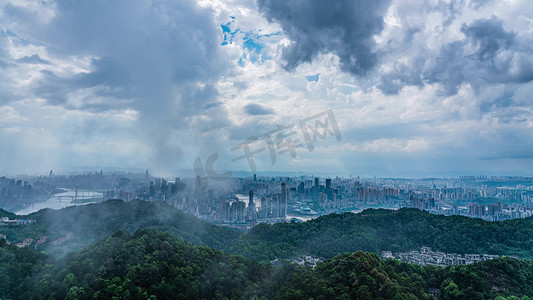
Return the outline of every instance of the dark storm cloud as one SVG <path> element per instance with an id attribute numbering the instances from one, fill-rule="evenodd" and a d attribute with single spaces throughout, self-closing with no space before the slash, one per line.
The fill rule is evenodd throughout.
<path id="1" fill-rule="evenodd" d="M 69 85 L 69 80 L 55 75 L 52 71 L 44 70 L 40 70 L 41 78 L 36 85 L 31 88 L 32 91 L 36 96 L 44 98 L 49 104 L 56 105 L 62 105 L 66 104 L 67 100 L 67 96 L 69 91 L 73 90 Z"/>
<path id="2" fill-rule="evenodd" d="M 34 38 L 43 42 L 58 54 L 85 55 L 93 55 L 99 57 L 92 62 L 93 72 L 79 74 L 70 79 L 73 88 L 101 86 L 124 89 L 136 97 L 133 107 L 142 111 L 144 116 L 149 117 L 157 114 L 159 118 L 174 113 L 185 115 L 203 114 L 201 108 L 207 103 L 212 102 L 217 95 L 213 85 L 226 66 L 218 53 L 218 32 L 209 12 L 199 8 L 191 1 L 182 1 L 178 3 L 154 1 L 96 1 L 82 2 L 58 1 L 57 15 L 47 27 L 36 31 Z"/>
<path id="3" fill-rule="evenodd" d="M 373 35 L 379 34 L 383 28 L 383 15 L 390 4 L 390 0 L 378 0 L 374 1 L 358 0 L 328 1 L 316 0 L 257 0 L 261 11 L 270 22 L 277 22 L 282 26 L 284 34 L 293 42 L 283 50 L 283 58 L 286 62 L 285 66 L 286 70 L 292 70 L 302 63 L 310 62 L 318 55 L 322 53 L 334 53 L 339 57 L 342 70 L 355 75 L 364 75 L 376 65 L 378 61 Z"/>
<path id="4" fill-rule="evenodd" d="M 284 33 L 292 42 L 283 49 L 282 57 L 287 70 L 293 70 L 302 63 L 310 62 L 322 53 L 333 53 L 339 57 L 342 70 L 355 75 L 374 76 L 369 71 L 385 63 L 393 67 L 378 74 L 378 87 L 387 95 L 396 94 L 405 86 L 415 86 L 422 87 L 427 84 L 440 84 L 442 95 L 455 95 L 462 84 L 467 83 L 477 90 L 490 83 L 523 83 L 533 80 L 533 68 L 532 51 L 525 41 L 514 32 L 505 29 L 504 22 L 496 17 L 475 20 L 461 25 L 460 32 L 464 35 L 464 39 L 449 42 L 436 49 L 425 44 L 417 45 L 413 37 L 423 29 L 417 25 L 408 25 L 399 32 L 403 37 L 396 42 L 385 42 L 386 47 L 381 50 L 376 50 L 374 36 L 380 34 L 384 25 L 383 16 L 390 4 L 390 1 L 344 1 L 258 0 L 259 9 L 269 21 L 280 23 Z M 448 3 L 423 4 L 420 9 L 426 13 L 438 12 L 443 15 L 442 28 L 446 31 L 468 5 L 476 9 L 484 4 L 479 1 L 460 1 Z M 408 60 L 396 60 L 398 52 L 408 54 Z M 516 54 L 510 56 L 506 51 Z"/>
<path id="5" fill-rule="evenodd" d="M 250 115 L 264 115 L 273 114 L 275 113 L 273 109 L 269 108 L 259 104 L 254 103 L 250 103 L 245 106 L 244 109 L 245 112 Z"/>
<path id="6" fill-rule="evenodd" d="M 491 19 L 482 19 L 474 21 L 471 25 L 463 24 L 461 30 L 469 40 L 472 45 L 479 49 L 474 53 L 479 61 L 485 61 L 493 59 L 498 52 L 503 49 L 507 49 L 514 43 L 515 35 L 514 33 L 505 31 L 502 21 L 494 17 Z"/>
<path id="7" fill-rule="evenodd" d="M 123 66 L 112 58 L 93 59 L 92 66 L 96 69 L 92 72 L 84 73 L 80 73 L 70 77 L 60 77 L 51 71 L 45 70 L 41 71 L 41 78 L 31 87 L 31 92 L 36 96 L 46 99 L 49 104 L 63 106 L 67 109 L 79 109 L 91 111 L 103 111 L 121 108 L 123 104 L 130 104 L 122 100 L 134 96 L 130 88 L 129 75 Z M 78 91 L 97 87 L 101 88 L 93 91 L 83 99 L 77 99 L 79 100 L 76 106 L 72 106 L 68 100 L 71 93 Z M 106 101 L 96 103 L 92 100 L 97 97 L 104 97 Z"/>
<path id="8" fill-rule="evenodd" d="M 74 83 L 84 87 L 88 87 L 101 85 L 105 85 L 111 87 L 126 87 L 130 82 L 129 74 L 125 67 L 118 61 L 110 57 L 105 57 L 93 60 L 92 65 L 95 69 L 95 71 L 88 73 L 80 73 L 72 79 Z"/>
<path id="9" fill-rule="evenodd" d="M 415 60 L 411 63 L 415 64 L 410 66 L 403 63 L 394 63 L 394 67 L 392 71 L 385 73 L 381 75 L 381 83 L 377 86 L 384 94 L 388 95 L 397 94 L 405 85 L 416 86 L 420 87 L 424 85 L 423 79 L 420 73 L 420 69 L 422 68 L 423 60 Z"/>
<path id="10" fill-rule="evenodd" d="M 531 59 L 533 52 L 530 47 L 524 46 L 528 43 L 520 39 L 516 33 L 505 29 L 503 21 L 495 17 L 487 19 L 479 19 L 467 24 L 463 24 L 460 29 L 465 38 L 445 44 L 436 51 L 425 49 L 412 56 L 409 62 L 395 63 L 392 69 L 380 75 L 381 83 L 377 86 L 386 94 L 396 94 L 405 86 L 420 86 L 437 83 L 441 85 L 441 92 L 445 95 L 455 95 L 462 84 L 468 83 L 477 91 L 487 84 L 496 83 L 523 83 L 533 80 L 533 63 Z"/>
<path id="11" fill-rule="evenodd" d="M 44 46 L 50 57 L 73 58 L 84 60 L 92 57 L 87 71 L 67 76 L 55 66 L 43 71 L 29 89 L 29 97 L 44 98 L 50 104 L 72 109 L 98 112 L 131 109 L 139 112 L 137 136 L 152 146 L 154 167 L 169 168 L 173 162 L 179 162 L 182 153 L 183 135 L 198 134 L 228 126 L 229 122 L 224 106 L 209 107 L 209 103 L 217 103 L 218 93 L 215 85 L 221 76 L 227 73 L 231 63 L 220 50 L 221 28 L 215 23 L 212 11 L 200 7 L 193 1 L 143 1 L 139 0 L 93 1 L 76 1 L 58 0 L 53 4 L 54 17 L 44 24 L 38 22 L 34 12 L 21 6 L 9 5 L 3 8 L 9 13 L 9 21 L 16 26 L 17 34 L 32 43 Z M 37 56 L 23 59 L 17 63 L 39 63 Z"/>

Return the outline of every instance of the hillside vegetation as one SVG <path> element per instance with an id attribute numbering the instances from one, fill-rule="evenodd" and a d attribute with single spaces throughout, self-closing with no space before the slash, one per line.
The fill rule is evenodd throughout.
<path id="1" fill-rule="evenodd" d="M 45 264 L 47 258 L 42 254 L 0 242 L 0 298 L 4 299 L 434 299 L 428 292 L 434 288 L 440 289 L 442 299 L 513 299 L 533 297 L 533 262 L 504 258 L 468 265 L 444 268 L 422 267 L 388 260 L 382 261 L 374 254 L 359 252 L 340 255 L 320 263 L 314 268 L 285 262 L 277 268 L 238 256 L 234 256 L 208 247 L 198 247 L 171 234 L 151 229 L 144 229 L 132 234 L 122 230 L 82 250 L 72 254 L 64 261 L 53 264 Z"/>
<path id="2" fill-rule="evenodd" d="M 418 249 L 422 246 L 428 246 L 440 251 L 463 254 L 468 253 L 506 255 L 516 255 L 522 258 L 533 258 L 533 218 L 496 222 L 491 222 L 459 216 L 448 216 L 436 215 L 412 209 L 389 210 L 379 209 L 370 209 L 357 214 L 349 213 L 328 215 L 302 223 L 258 224 L 247 234 L 241 237 L 238 243 L 230 246 L 230 251 L 259 260 L 271 260 L 277 258 L 285 258 L 303 254 L 310 254 L 321 257 L 328 258 L 346 252 L 364 251 L 378 253 L 385 250 L 396 252 L 409 251 Z"/>

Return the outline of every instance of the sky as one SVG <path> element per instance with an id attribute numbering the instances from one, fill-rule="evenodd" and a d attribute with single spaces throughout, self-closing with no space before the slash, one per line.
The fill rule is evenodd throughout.
<path id="1" fill-rule="evenodd" d="M 231 171 L 328 173 L 344 176 L 417 177 L 487 174 L 492 175 L 533 175 L 533 7 L 528 0 L 434 0 L 418 1 L 396 0 L 257 0 L 180 0 L 107 0 L 83 1 L 58 0 L 0 0 L 0 175 L 41 174 L 86 168 L 147 169 L 158 176 L 171 176 L 180 170 L 195 168 L 210 175 Z"/>

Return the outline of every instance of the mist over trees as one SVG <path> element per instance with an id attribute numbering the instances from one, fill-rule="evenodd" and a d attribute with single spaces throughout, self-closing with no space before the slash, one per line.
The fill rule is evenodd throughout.
<path id="1" fill-rule="evenodd" d="M 373 209 L 357 214 L 348 213 L 327 215 L 304 223 L 259 224 L 246 234 L 210 224 L 180 211 L 163 202 L 109 200 L 104 203 L 53 210 L 47 209 L 26 216 L 38 221 L 32 225 L 14 228 L 0 228 L 6 239 L 0 239 L 0 299 L 191 299 L 195 298 L 214 299 L 328 299 L 332 298 L 383 299 L 432 299 L 431 292 L 438 290 L 442 299 L 493 299 L 510 296 L 533 296 L 533 266 L 530 260 L 503 258 L 474 264 L 441 268 L 429 266 L 423 267 L 390 260 L 380 260 L 376 254 L 363 252 L 357 250 L 378 253 L 383 250 L 408 251 L 424 245 L 443 251 L 462 253 L 514 254 L 524 258 L 532 258 L 531 233 L 533 226 L 531 218 L 497 222 L 489 222 L 457 216 L 445 217 L 410 209 L 393 210 Z M 73 238 L 55 244 L 51 242 L 19 248 L 13 242 L 49 235 L 49 242 L 67 235 Z M 291 259 L 304 254 L 309 254 L 327 259 L 314 266 L 291 263 Z M 3 215 L 14 217 L 9 213 L 0 211 Z"/>
<path id="2" fill-rule="evenodd" d="M 314 267 L 297 265 L 286 260 L 276 267 L 269 263 L 264 264 L 239 256 L 235 256 L 207 247 L 196 246 L 169 233 L 151 229 L 143 229 L 131 234 L 122 230 L 70 255 L 65 259 L 51 264 L 43 253 L 7 244 L 0 238 L 0 297 L 10 299 L 334 299 L 435 299 L 430 294 L 438 289 L 442 299 L 503 299 L 508 296 L 533 296 L 533 265 L 531 261 L 503 258 L 467 265 L 442 268 L 431 266 L 422 267 L 391 260 L 380 260 L 375 254 L 360 252 L 341 254 L 318 264 Z"/>
<path id="3" fill-rule="evenodd" d="M 404 252 L 427 246 L 443 252 L 464 254 L 468 253 L 506 255 L 515 255 L 521 258 L 533 258 L 533 218 L 495 222 L 491 222 L 459 216 L 440 216 L 412 209 L 402 209 L 395 211 L 380 209 L 370 209 L 357 214 L 349 213 L 328 215 L 302 223 L 293 223 L 259 224 L 246 233 L 214 225 L 184 213 L 164 202 L 150 202 L 138 200 L 126 202 L 119 200 L 109 200 L 104 203 L 70 207 L 59 210 L 46 209 L 26 216 L 38 222 L 30 226 L 15 228 L 0 228 L 0 233 L 4 233 L 10 242 L 20 242 L 28 238 L 36 240 L 43 236 L 49 236 L 49 242 L 72 233 L 72 239 L 65 245 L 57 246 L 46 243 L 38 248 L 60 257 L 71 251 L 76 251 L 112 234 L 119 230 L 124 230 L 132 234 L 139 229 L 153 228 L 171 233 L 185 240 L 201 246 L 207 246 L 260 261 L 271 261 L 277 258 L 286 259 L 301 255 L 312 255 L 324 258 L 330 258 L 342 253 L 360 250 L 377 253 L 383 251 Z"/>

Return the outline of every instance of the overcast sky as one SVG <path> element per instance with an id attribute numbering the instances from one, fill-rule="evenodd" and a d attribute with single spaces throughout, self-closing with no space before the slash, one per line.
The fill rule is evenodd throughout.
<path id="1" fill-rule="evenodd" d="M 155 175 L 170 176 L 180 169 L 191 169 L 197 157 L 203 166 L 211 155 L 215 171 L 232 170 L 250 171 L 250 161 L 258 171 L 287 171 L 362 176 L 449 176 L 467 174 L 504 174 L 533 175 L 533 6 L 530 1 L 434 0 L 421 1 L 311 0 L 207 0 L 203 1 L 129 0 L 72 1 L 68 0 L 0 0 L 0 175 L 70 170 L 81 166 L 148 169 Z M 335 121 L 319 116 L 329 130 L 324 136 L 316 136 L 310 148 L 300 122 L 331 109 Z M 242 143 L 252 140 L 248 148 L 255 153 L 252 161 L 245 158 Z M 313 118 L 305 124 L 318 125 Z"/>

